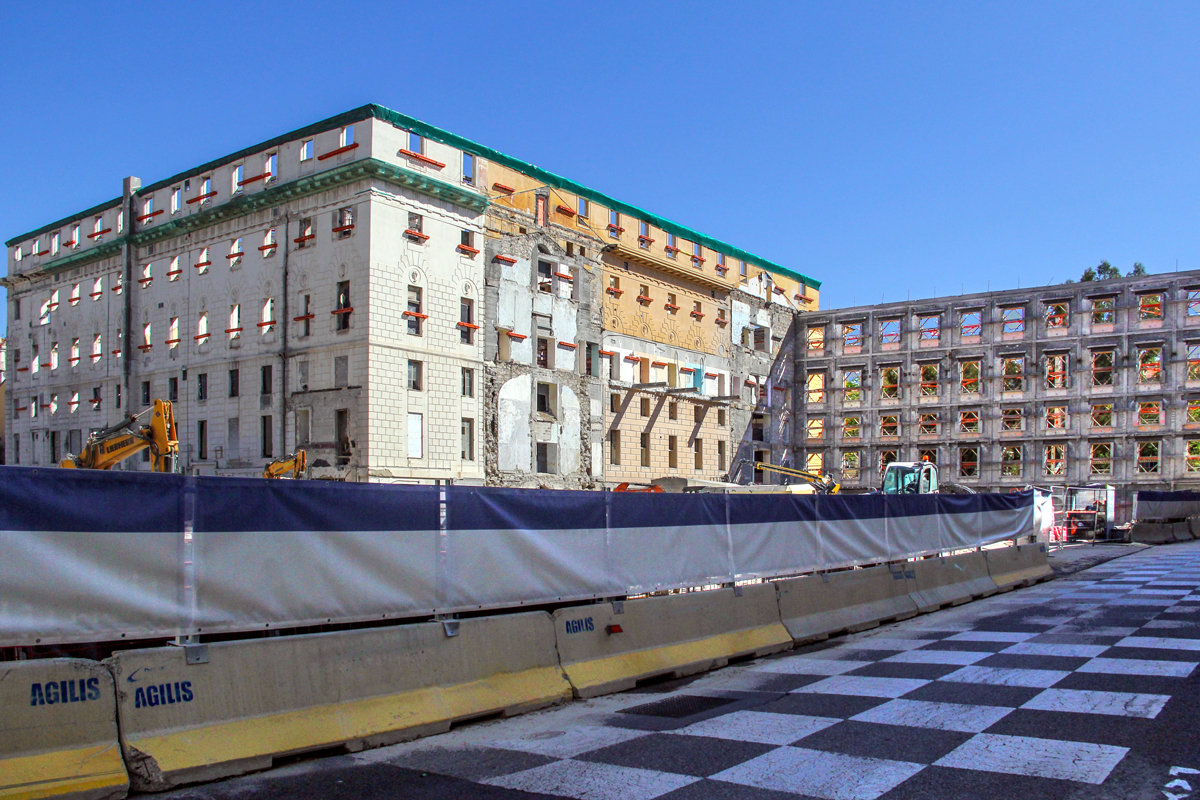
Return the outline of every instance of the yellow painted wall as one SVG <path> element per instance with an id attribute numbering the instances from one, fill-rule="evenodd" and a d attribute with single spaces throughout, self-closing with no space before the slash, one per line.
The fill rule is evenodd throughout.
<path id="1" fill-rule="evenodd" d="M 707 408 L 701 423 L 695 423 L 695 407 L 704 405 L 659 393 L 617 390 L 611 393 L 606 403 L 605 479 L 609 484 L 625 481 L 647 483 L 654 478 L 668 476 L 721 480 L 728 471 L 733 445 L 730 441 L 730 415 L 727 409 Z M 642 432 L 650 433 L 650 467 L 641 466 L 641 447 L 640 447 Z M 620 466 L 612 464 L 612 437 L 608 434 L 614 429 L 620 432 Z M 703 469 L 695 470 L 694 437 L 702 441 Z M 676 467 L 672 468 L 669 457 L 669 437 L 676 436 Z M 722 469 L 718 462 L 718 441 L 725 441 L 725 465 Z M 649 399 L 649 416 L 642 416 L 641 398 Z M 620 409 L 616 413 L 612 410 L 611 394 L 617 394 Z M 670 420 L 670 403 L 675 403 L 677 419 Z M 718 418 L 724 413 L 725 424 L 721 425 Z"/>

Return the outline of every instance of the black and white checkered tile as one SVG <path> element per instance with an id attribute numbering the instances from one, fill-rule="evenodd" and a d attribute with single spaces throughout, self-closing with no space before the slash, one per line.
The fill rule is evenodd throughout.
<path id="1" fill-rule="evenodd" d="M 687 682 L 607 697 L 364 754 L 357 758 L 465 778 L 512 797 L 545 796 L 603 800 L 808 797 L 861 800 L 937 797 L 1161 797 L 1172 767 L 1185 770 L 1175 787 L 1179 798 L 1200 758 L 1200 548 L 1200 543 L 1156 549 L 1106 564 L 1076 576 L 721 671 Z"/>

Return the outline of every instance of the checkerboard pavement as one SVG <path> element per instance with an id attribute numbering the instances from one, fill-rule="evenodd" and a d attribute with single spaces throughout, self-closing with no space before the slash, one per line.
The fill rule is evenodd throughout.
<path id="1" fill-rule="evenodd" d="M 357 754 L 353 762 L 412 770 L 471 782 L 463 797 L 691 800 L 697 798 L 888 800 L 935 797 L 1162 798 L 1171 766 L 1200 769 L 1200 542 L 1151 549 L 1059 580 L 710 673 L 505 720 L 465 726 L 448 734 Z"/>

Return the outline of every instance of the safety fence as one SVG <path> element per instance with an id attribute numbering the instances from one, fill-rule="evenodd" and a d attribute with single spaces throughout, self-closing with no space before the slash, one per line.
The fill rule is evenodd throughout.
<path id="1" fill-rule="evenodd" d="M 1181 520 L 1200 515 L 1200 492 L 1188 491 L 1163 492 L 1158 491 L 1137 491 L 1135 497 L 1135 518 L 1140 521 Z"/>
<path id="2" fill-rule="evenodd" d="M 423 616 L 577 601 L 807 573 L 971 548 L 1033 532 L 1033 494 L 954 496 L 815 496 L 744 494 L 648 494 L 287 481 L 0 467 L 0 646 L 106 641 L 235 632 Z"/>

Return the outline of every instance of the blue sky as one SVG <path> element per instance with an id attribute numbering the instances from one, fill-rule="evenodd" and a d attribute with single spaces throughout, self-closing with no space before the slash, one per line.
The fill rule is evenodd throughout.
<path id="1" fill-rule="evenodd" d="M 0 49 L 0 94 L 6 114 L 0 130 L 0 239 L 6 239 L 118 195 L 125 174 L 152 181 L 366 102 L 381 103 L 578 181 L 823 280 L 823 307 L 1060 282 L 1105 258 L 1125 270 L 1138 260 L 1154 272 L 1199 268 L 1200 5 L 1177 3 L 763 3 L 244 3 L 208 2 L 202 4 L 92 3 L 10 5 L 4 11 L 5 48 Z"/>

